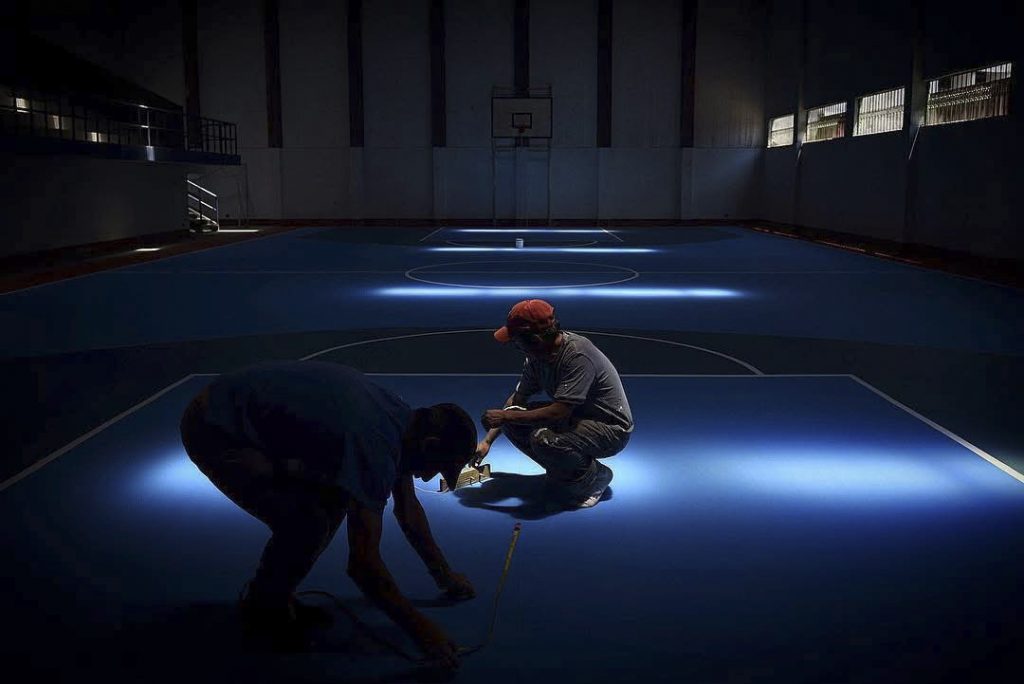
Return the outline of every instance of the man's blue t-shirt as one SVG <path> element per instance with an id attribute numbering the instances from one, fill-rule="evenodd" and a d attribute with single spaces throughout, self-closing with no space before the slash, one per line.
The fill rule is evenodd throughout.
<path id="1" fill-rule="evenodd" d="M 264 452 L 279 466 L 286 463 L 289 471 L 299 470 L 298 476 L 318 482 L 338 485 L 363 504 L 377 510 L 383 510 L 398 474 L 403 434 L 412 420 L 412 409 L 398 396 L 372 382 L 357 370 L 334 363 L 310 361 L 267 362 L 221 376 L 208 387 L 208 422 L 224 431 L 230 438 Z"/>

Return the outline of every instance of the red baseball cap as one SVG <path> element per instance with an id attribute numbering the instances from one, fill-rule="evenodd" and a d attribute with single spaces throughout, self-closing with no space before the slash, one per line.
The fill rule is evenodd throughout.
<path id="1" fill-rule="evenodd" d="M 513 335 L 522 332 L 546 330 L 554 324 L 554 307 L 546 301 L 538 299 L 531 299 L 522 301 L 514 305 L 508 313 L 506 325 L 500 328 L 494 332 L 494 338 L 498 341 L 504 343 L 510 341 Z"/>

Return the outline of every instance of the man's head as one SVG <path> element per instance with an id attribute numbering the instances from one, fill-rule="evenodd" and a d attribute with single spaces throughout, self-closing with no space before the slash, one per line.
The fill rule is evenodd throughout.
<path id="1" fill-rule="evenodd" d="M 460 406 L 449 403 L 416 409 L 412 425 L 406 435 L 405 460 L 405 469 L 425 481 L 440 473 L 450 489 L 454 490 L 460 471 L 474 456 L 477 443 L 476 423 Z"/>
<path id="2" fill-rule="evenodd" d="M 506 325 L 495 331 L 494 336 L 501 343 L 511 342 L 521 350 L 534 357 L 543 358 L 551 354 L 556 347 L 560 332 L 560 328 L 552 305 L 541 299 L 523 300 L 513 306 L 507 316 Z"/>

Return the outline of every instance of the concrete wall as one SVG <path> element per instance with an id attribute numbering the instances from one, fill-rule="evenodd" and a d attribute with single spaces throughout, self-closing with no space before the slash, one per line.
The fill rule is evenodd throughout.
<path id="1" fill-rule="evenodd" d="M 177 3 L 131 3 L 126 0 L 78 0 L 73 3 L 22 3 L 30 29 L 35 34 L 122 77 L 137 83 L 174 102 L 183 103 L 185 95 L 182 38 L 182 12 Z"/>
<path id="2" fill-rule="evenodd" d="M 684 166 L 681 217 L 686 218 L 755 218 L 760 216 L 760 189 L 765 140 L 764 77 L 766 3 L 762 0 L 721 0 L 717 2 L 699 2 L 697 22 L 697 58 L 695 79 L 694 150 L 684 150 Z"/>
<path id="3" fill-rule="evenodd" d="M 75 156 L 12 155 L 0 153 L 0 181 L 4 210 L 0 256 L 134 237 L 185 229 L 185 168 L 180 165 L 97 159 Z"/>
<path id="4" fill-rule="evenodd" d="M 362 27 L 364 147 L 349 147 L 347 3 L 328 0 L 279 0 L 279 28 L 283 148 L 269 148 L 263 4 L 243 0 L 212 0 L 199 3 L 198 57 L 201 115 L 237 123 L 242 168 L 210 167 L 201 181 L 219 194 L 223 217 L 293 218 L 508 218 L 707 218 L 755 216 L 764 120 L 761 92 L 764 0 L 698 1 L 697 13 L 695 149 L 681 149 L 683 4 L 674 0 L 619 1 L 613 4 L 612 99 L 612 147 L 597 149 L 597 0 L 536 0 L 531 3 L 529 41 L 531 86 L 551 86 L 555 103 L 551 148 L 521 148 L 492 155 L 489 117 L 492 87 L 513 85 L 514 0 L 445 0 L 446 147 L 431 147 L 429 0 L 364 0 Z M 40 31 L 84 56 L 182 103 L 184 99 L 181 10 L 175 2 L 157 8 L 120 2 L 113 34 L 109 30 L 110 15 L 90 0 L 76 9 L 50 12 L 37 22 Z"/>
<path id="5" fill-rule="evenodd" d="M 551 87 L 555 103 L 551 149 L 523 148 L 500 151 L 492 158 L 489 115 L 492 87 L 513 85 L 513 0 L 448 0 L 445 4 L 446 147 L 431 148 L 429 3 L 424 0 L 377 0 L 363 3 L 365 143 L 363 148 L 347 148 L 347 51 L 344 6 L 322 0 L 281 0 L 280 32 L 284 134 L 284 150 L 267 150 L 262 23 L 259 7 L 241 0 L 220 0 L 201 15 L 200 60 L 203 115 L 238 121 L 250 193 L 249 215 L 264 218 L 488 218 L 507 218 L 632 218 L 755 217 L 764 120 L 760 81 L 763 1 L 700 2 L 698 20 L 697 151 L 680 149 L 682 8 L 673 0 L 614 3 L 612 149 L 596 149 L 597 85 L 597 3 L 593 0 L 547 0 L 530 4 L 530 85 Z M 218 170 L 206 180 L 222 193 L 223 213 L 236 215 L 242 210 L 237 188 L 246 184 L 230 170 Z M 243 61 L 252 65 L 242 79 L 230 77 Z M 230 20 L 232 31 L 215 29 Z"/>
<path id="6" fill-rule="evenodd" d="M 915 145 L 906 131 L 813 143 L 798 147 L 766 150 L 761 188 L 762 215 L 767 219 L 883 239 L 928 245 L 986 256 L 1024 258 L 1024 243 L 1019 230 L 1022 202 L 1018 191 L 1024 179 L 1019 160 L 1024 152 L 1019 117 L 1021 94 L 1016 87 L 1009 117 L 920 129 Z M 915 30 L 910 0 L 873 0 L 851 4 L 835 0 L 806 3 L 807 17 L 802 16 L 802 0 L 772 0 L 767 25 L 766 118 L 798 112 L 801 82 L 805 108 L 845 101 L 852 112 L 857 97 L 900 86 L 912 85 Z M 1019 4 L 996 0 L 978 0 L 968 10 L 925 4 L 920 39 L 923 81 L 954 71 L 1020 58 L 1022 14 Z"/>

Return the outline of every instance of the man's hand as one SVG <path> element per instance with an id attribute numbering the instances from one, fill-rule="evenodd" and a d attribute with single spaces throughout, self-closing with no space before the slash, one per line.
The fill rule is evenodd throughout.
<path id="1" fill-rule="evenodd" d="M 492 409 L 485 412 L 481 419 L 483 426 L 488 429 L 500 428 L 504 424 L 505 414 L 504 410 L 498 409 Z"/>
<path id="2" fill-rule="evenodd" d="M 459 665 L 458 646 L 441 628 L 431 621 L 424 619 L 416 630 L 415 639 L 418 646 L 428 661 L 436 665 L 449 669 L 456 669 Z"/>
<path id="3" fill-rule="evenodd" d="M 444 591 L 447 597 L 456 600 L 465 600 L 475 598 L 475 590 L 469 579 L 463 574 L 452 571 L 449 571 L 445 574 L 437 579 L 438 588 Z"/>
<path id="4" fill-rule="evenodd" d="M 477 445 L 474 457 L 471 462 L 474 467 L 478 467 L 482 461 L 486 458 L 489 452 L 491 445 L 488 441 L 484 440 Z"/>

